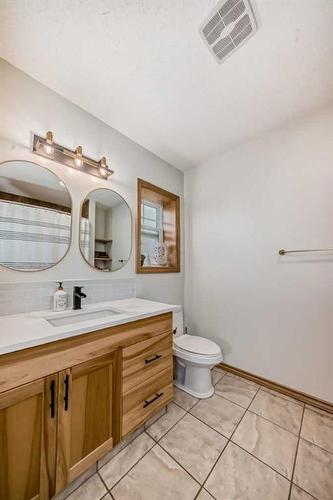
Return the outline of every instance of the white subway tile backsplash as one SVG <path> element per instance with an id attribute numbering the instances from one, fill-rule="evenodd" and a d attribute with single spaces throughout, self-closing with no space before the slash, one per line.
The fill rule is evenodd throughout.
<path id="1" fill-rule="evenodd" d="M 6 283 L 0 284 L 0 316 L 20 313 L 52 309 L 53 301 L 53 295 L 57 287 L 57 282 L 34 282 L 26 283 L 14 283 L 16 284 Z M 73 286 L 83 286 L 87 297 L 83 302 L 89 304 L 106 301 L 135 297 L 136 293 L 135 278 L 126 278 L 127 279 L 71 280 L 63 281 L 63 288 L 68 294 L 68 306 L 72 307 L 72 296 Z"/>

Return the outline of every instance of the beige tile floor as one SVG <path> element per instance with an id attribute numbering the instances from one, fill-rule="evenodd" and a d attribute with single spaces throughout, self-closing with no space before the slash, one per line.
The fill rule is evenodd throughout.
<path id="1" fill-rule="evenodd" d="M 215 395 L 207 400 L 198 400 L 177 389 L 174 395 L 174 402 L 169 404 L 166 412 L 162 410 L 150 420 L 143 429 L 122 445 L 117 455 L 112 454 L 99 462 L 97 471 L 67 497 L 68 500 L 224 500 L 333 500 L 333 416 L 245 380 L 226 373 L 222 370 L 214 369 L 212 374 L 215 387 Z"/>

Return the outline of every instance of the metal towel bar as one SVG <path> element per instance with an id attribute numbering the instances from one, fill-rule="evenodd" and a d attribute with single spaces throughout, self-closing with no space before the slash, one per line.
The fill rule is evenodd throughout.
<path id="1" fill-rule="evenodd" d="M 327 248 L 323 249 L 306 249 L 290 250 L 280 249 L 278 253 L 281 255 L 284 255 L 290 253 L 299 253 L 318 252 L 333 252 L 333 248 Z"/>

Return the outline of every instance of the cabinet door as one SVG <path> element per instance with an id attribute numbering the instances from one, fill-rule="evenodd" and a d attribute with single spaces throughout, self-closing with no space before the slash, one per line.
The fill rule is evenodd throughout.
<path id="1" fill-rule="evenodd" d="M 54 375 L 19 387 L 4 393 L 0 394 L 0 500 L 47 500 L 53 496 L 55 487 L 56 427 L 57 409 L 56 405 L 57 385 L 57 376 Z"/>
<path id="2" fill-rule="evenodd" d="M 114 417 L 116 413 L 116 406 L 113 400 L 117 391 L 115 389 L 116 371 L 120 371 L 118 367 L 120 353 L 112 353 L 75 366 L 69 369 L 59 373 L 59 397 L 58 401 L 59 409 L 56 492 L 60 491 L 67 483 L 71 481 L 110 450 L 113 446 L 115 427 Z"/>

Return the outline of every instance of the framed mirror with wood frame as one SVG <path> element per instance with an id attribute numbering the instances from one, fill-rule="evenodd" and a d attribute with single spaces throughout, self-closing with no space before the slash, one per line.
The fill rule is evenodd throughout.
<path id="1" fill-rule="evenodd" d="M 137 179 L 137 207 L 136 230 L 136 273 L 168 273 L 180 271 L 180 198 L 175 194 L 169 192 L 142 179 Z"/>

